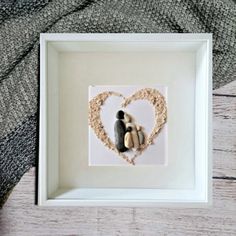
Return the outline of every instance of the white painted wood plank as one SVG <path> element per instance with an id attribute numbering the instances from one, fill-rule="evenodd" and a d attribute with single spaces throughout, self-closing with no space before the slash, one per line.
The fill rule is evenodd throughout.
<path id="1" fill-rule="evenodd" d="M 235 80 L 234 81 L 226 85 L 221 87 L 221 88 L 214 90 L 213 94 L 227 95 L 236 96 L 236 76 L 235 74 L 235 78 L 234 76 Z"/>
<path id="2" fill-rule="evenodd" d="M 1 235 L 39 235 L 67 235 L 71 234 L 76 235 L 233 235 L 236 231 L 236 219 L 235 215 L 236 207 L 236 180 L 214 180 L 214 197 L 213 206 L 208 209 L 179 209 L 157 208 L 89 208 L 67 207 L 39 207 L 34 205 L 34 196 L 35 192 L 34 179 L 35 170 L 31 169 L 23 178 L 14 190 L 5 206 L 1 211 Z"/>
<path id="3" fill-rule="evenodd" d="M 213 152 L 213 176 L 215 177 L 219 177 L 223 178 L 230 177 L 236 178 L 236 152 L 221 151 L 215 150 Z"/>
<path id="4" fill-rule="evenodd" d="M 217 96 L 213 96 L 213 131 L 214 129 L 213 136 L 213 149 L 219 150 L 230 151 L 236 151 L 236 97 Z"/>

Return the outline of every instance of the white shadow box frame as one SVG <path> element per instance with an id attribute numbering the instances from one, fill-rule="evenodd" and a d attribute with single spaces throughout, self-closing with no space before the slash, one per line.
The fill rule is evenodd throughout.
<path id="1" fill-rule="evenodd" d="M 181 206 L 192 207 L 207 206 L 211 203 L 212 187 L 212 162 L 211 158 L 212 146 L 212 102 L 211 98 L 212 90 L 212 34 L 41 34 L 40 39 L 40 118 L 39 143 L 38 205 L 112 206 Z M 160 84 L 168 87 L 168 159 L 166 165 L 154 166 L 88 166 L 88 85 L 133 85 L 148 86 L 152 84 Z"/>

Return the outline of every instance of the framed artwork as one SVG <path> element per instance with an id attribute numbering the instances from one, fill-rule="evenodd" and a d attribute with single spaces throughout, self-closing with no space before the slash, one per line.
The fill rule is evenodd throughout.
<path id="1" fill-rule="evenodd" d="M 39 149 L 38 204 L 45 206 L 49 205 L 100 206 L 172 206 L 198 207 L 211 205 L 212 166 L 211 157 L 212 144 L 211 117 L 212 103 L 211 99 L 212 85 L 212 34 L 41 34 L 40 45 L 40 114 Z"/>

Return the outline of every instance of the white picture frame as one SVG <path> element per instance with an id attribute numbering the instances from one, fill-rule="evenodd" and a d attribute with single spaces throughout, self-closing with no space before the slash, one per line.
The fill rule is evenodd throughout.
<path id="1" fill-rule="evenodd" d="M 44 206 L 134 206 L 143 207 L 164 206 L 205 207 L 210 205 L 212 200 L 212 97 L 212 34 L 207 34 L 40 34 L 40 113 L 38 183 L 38 204 Z M 140 180 L 143 185 L 121 187 L 122 183 L 117 187 L 113 187 L 112 177 L 107 179 L 102 175 L 99 187 L 95 187 L 96 183 L 90 187 L 83 182 L 89 182 L 88 178 L 77 184 L 76 180 L 60 182 L 65 175 L 61 175 L 62 172 L 69 175 L 70 169 L 66 169 L 61 149 L 63 139 L 60 128 L 64 123 L 61 108 L 66 109 L 72 100 L 65 101 L 60 100 L 64 92 L 60 90 L 64 83 L 71 83 L 68 76 L 64 82 L 58 82 L 62 68 L 69 71 L 66 60 L 73 60 L 74 54 L 84 52 L 88 58 L 90 52 L 103 53 L 129 52 L 144 53 L 149 52 L 158 57 L 162 56 L 164 69 L 173 67 L 167 63 L 170 57 L 172 65 L 183 59 L 188 66 L 188 58 L 192 58 L 189 68 L 193 79 L 191 83 L 194 83 L 194 93 L 187 92 L 188 96 L 194 101 L 194 106 L 185 98 L 187 106 L 193 112 L 189 113 L 182 112 L 182 118 L 188 116 L 193 117 L 194 123 L 191 130 L 194 142 L 191 150 L 186 150 L 176 142 L 168 146 L 172 149 L 176 148 L 176 153 L 194 153 L 190 156 L 182 155 L 186 160 L 186 166 L 191 157 L 193 171 L 191 171 L 192 185 L 181 183 L 175 183 L 182 187 L 174 187 L 170 184 L 165 184 L 165 174 L 160 175 L 164 170 L 160 170 L 159 177 L 163 179 L 159 187 L 145 187 L 145 182 L 141 181 L 142 175 L 140 174 Z M 172 81 L 170 87 L 174 85 L 173 90 L 176 94 L 180 88 L 177 81 Z M 147 173 L 148 169 L 137 170 L 137 173 L 129 168 L 129 175 L 141 173 Z M 183 172 L 184 162 L 180 169 L 176 163 L 175 174 Z M 173 123 L 168 132 L 176 126 L 172 113 L 168 115 Z M 180 136 L 186 134 L 188 125 L 183 126 Z M 99 170 L 95 169 L 96 175 L 92 182 L 99 180 Z M 94 70 L 98 70 L 100 65 L 96 67 L 96 61 L 91 58 Z M 157 69 L 151 73 L 159 73 Z M 71 167 L 78 163 L 70 163 Z M 67 54 L 72 52 L 70 59 Z M 162 79 L 165 83 L 165 75 Z M 167 102 L 171 105 L 171 99 Z M 171 158 L 174 159 L 173 155 L 170 153 Z M 82 157 L 86 160 L 86 154 Z M 151 60 L 156 62 L 155 57 Z M 165 60 L 165 53 L 168 58 Z M 87 73 L 88 69 L 82 72 Z M 123 178 L 127 177 L 126 172 Z M 73 122 L 69 125 L 73 127 Z M 67 155 L 69 161 L 69 151 Z"/>

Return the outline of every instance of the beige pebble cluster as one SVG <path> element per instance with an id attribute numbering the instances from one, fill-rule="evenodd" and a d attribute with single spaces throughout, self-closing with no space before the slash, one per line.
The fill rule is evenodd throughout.
<path id="1" fill-rule="evenodd" d="M 95 133 L 96 136 L 103 142 L 105 146 L 114 151 L 121 157 L 130 164 L 135 165 L 135 159 L 150 145 L 154 143 L 154 140 L 164 125 L 167 119 L 167 111 L 166 102 L 164 97 L 158 90 L 150 88 L 145 88 L 136 92 L 132 95 L 126 99 L 122 94 L 116 92 L 108 91 L 99 94 L 89 101 L 89 124 Z M 123 97 L 124 101 L 121 106 L 125 108 L 128 105 L 133 101 L 140 100 L 146 100 L 152 104 L 155 110 L 155 124 L 153 129 L 150 135 L 145 139 L 147 141 L 139 149 L 132 158 L 128 158 L 124 153 L 120 153 L 116 148 L 114 143 L 112 141 L 108 136 L 105 130 L 101 120 L 100 114 L 101 108 L 109 96 L 116 96 Z"/>

